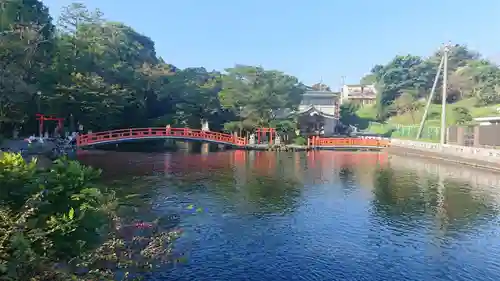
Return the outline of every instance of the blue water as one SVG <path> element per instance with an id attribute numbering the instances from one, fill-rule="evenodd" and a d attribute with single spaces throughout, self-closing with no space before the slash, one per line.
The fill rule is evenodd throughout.
<path id="1" fill-rule="evenodd" d="M 500 262 L 499 191 L 496 185 L 500 176 L 486 172 L 426 162 L 422 160 L 392 156 L 383 153 L 325 152 L 309 153 L 219 152 L 205 155 L 176 153 L 167 154 L 113 153 L 85 157 L 82 161 L 102 167 L 109 177 L 133 176 L 144 183 L 151 210 L 159 216 L 172 213 L 180 214 L 180 227 L 185 233 L 176 244 L 176 253 L 185 255 L 187 262 L 170 265 L 151 273 L 145 280 L 223 280 L 227 281 L 262 280 L 442 280 L 500 280 Z M 203 211 L 194 213 L 185 211 L 190 204 Z M 486 184 L 478 182 L 478 174 L 481 180 L 487 179 Z"/>

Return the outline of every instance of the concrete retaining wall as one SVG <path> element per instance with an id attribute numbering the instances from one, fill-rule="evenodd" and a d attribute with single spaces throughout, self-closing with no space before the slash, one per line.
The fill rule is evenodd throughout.
<path id="1" fill-rule="evenodd" d="M 411 170 L 418 174 L 428 175 L 429 174 L 437 176 L 446 180 L 467 182 L 473 187 L 480 187 L 485 188 L 494 187 L 496 188 L 500 186 L 500 173 L 493 172 L 489 170 L 477 169 L 464 165 L 457 165 L 452 163 L 448 163 L 440 161 L 434 161 L 417 157 L 393 155 L 390 158 L 391 167 L 396 170 L 400 169 L 403 170 Z M 500 193 L 496 190 L 495 194 L 500 201 Z"/>
<path id="2" fill-rule="evenodd" d="M 432 143 L 397 139 L 391 139 L 391 146 L 396 147 L 410 149 L 416 151 L 421 151 L 426 153 L 430 153 L 438 155 L 443 158 L 450 157 L 459 158 L 476 162 L 489 163 L 499 165 L 500 163 L 500 150 L 494 149 L 479 148 L 445 144 L 443 145 Z"/>

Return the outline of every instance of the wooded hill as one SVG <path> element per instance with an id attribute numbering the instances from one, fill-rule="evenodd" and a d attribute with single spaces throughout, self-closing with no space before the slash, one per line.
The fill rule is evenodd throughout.
<path id="1" fill-rule="evenodd" d="M 397 56 L 385 65 L 376 65 L 372 68 L 371 73 L 360 80 L 361 84 L 376 84 L 378 93 L 376 106 L 361 109 L 358 113 L 360 118 L 370 118 L 378 121 L 402 124 L 417 124 L 422 116 L 426 101 L 429 96 L 442 55 L 439 51 L 428 57 L 422 57 L 413 55 Z M 469 50 L 465 45 L 455 45 L 450 48 L 448 64 L 448 91 L 447 101 L 449 109 L 448 124 L 465 123 L 471 121 L 473 117 L 498 115 L 497 108 L 500 101 L 500 69 L 498 65 L 486 59 L 476 52 Z M 442 78 L 441 76 L 428 119 L 431 124 L 435 124 L 440 117 L 440 108 L 437 104 L 441 104 Z"/>
<path id="2" fill-rule="evenodd" d="M 200 119 L 208 119 L 212 130 L 230 129 L 268 125 L 275 118 L 271 113 L 275 109 L 297 107 L 305 87 L 297 78 L 279 71 L 269 70 L 258 67 L 238 65 L 220 72 L 199 67 L 180 69 L 156 54 L 154 41 L 125 24 L 106 20 L 100 10 L 91 11 L 81 4 L 74 4 L 64 9 L 57 23 L 53 22 L 48 10 L 40 0 L 10 0 L 0 2 L 0 134 L 10 134 L 13 128 L 19 128 L 23 134 L 31 134 L 37 132 L 35 113 L 52 114 L 75 122 L 67 122 L 66 126 L 74 127 L 79 122 L 85 129 L 97 131 L 115 128 L 139 127 L 161 125 L 200 127 Z"/>

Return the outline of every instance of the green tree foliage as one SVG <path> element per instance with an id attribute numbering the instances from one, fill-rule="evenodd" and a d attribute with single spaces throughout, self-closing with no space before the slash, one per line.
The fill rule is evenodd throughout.
<path id="1" fill-rule="evenodd" d="M 344 102 L 340 107 L 340 117 L 339 121 L 341 122 L 342 126 L 338 128 L 342 132 L 347 132 L 350 130 L 347 126 L 349 125 L 354 126 L 358 129 L 363 130 L 369 127 L 371 121 L 375 121 L 367 118 L 362 118 L 358 116 L 357 111 L 361 108 L 360 104 L 348 102 Z"/>
<path id="2" fill-rule="evenodd" d="M 411 55 L 397 56 L 385 65 L 376 65 L 369 74 L 360 80 L 364 83 L 375 83 L 378 91 L 377 102 L 377 110 L 379 119 L 384 119 L 392 115 L 413 112 L 422 106 L 422 101 L 428 98 L 441 58 L 442 52 L 438 52 L 426 58 Z M 466 46 L 460 45 L 450 47 L 448 65 L 448 93 L 447 102 L 451 103 L 466 98 L 475 98 L 477 106 L 500 103 L 500 89 L 497 85 L 500 81 L 500 70 L 497 65 L 483 58 L 476 52 L 469 50 Z M 441 95 L 437 94 L 432 102 L 441 102 Z M 440 80 L 437 88 L 439 92 L 442 85 Z"/>
<path id="3" fill-rule="evenodd" d="M 239 65 L 233 68 L 226 69 L 226 73 L 222 77 L 222 89 L 219 94 L 219 97 L 222 107 L 231 111 L 243 121 L 251 122 L 259 126 L 268 126 L 270 122 L 276 118 L 276 112 L 280 110 L 289 109 L 296 109 L 301 100 L 303 94 L 305 90 L 305 86 L 299 82 L 297 78 L 290 76 L 278 71 L 269 71 L 259 67 Z"/>
<path id="4" fill-rule="evenodd" d="M 18 125 L 25 122 L 30 114 L 35 112 L 36 106 L 26 106 L 34 99 L 37 89 L 47 80 L 53 48 L 52 49 L 54 28 L 46 7 L 36 0 L 13 0 L 11 1 L 2 1 L 0 7 L 0 131 L 5 123 Z"/>
<path id="5" fill-rule="evenodd" d="M 1 156 L 0 165 L 0 280 L 64 281 L 69 280 L 116 280 L 117 269 L 136 274 L 147 271 L 159 264 L 172 261 L 172 243 L 180 232 L 162 228 L 158 221 L 153 222 L 144 229 L 140 229 L 141 225 L 129 224 L 116 213 L 121 202 L 115 198 L 114 193 L 98 183 L 99 171 L 65 159 L 57 160 L 49 170 L 37 169 L 36 162 L 27 163 L 20 155 L 7 153 Z M 133 274 L 119 280 L 132 280 Z"/>
<path id="6" fill-rule="evenodd" d="M 452 114 L 454 119 L 457 124 L 464 124 L 471 121 L 473 119 L 468 109 L 463 107 L 455 107 L 457 108 L 453 108 Z"/>
<path id="7" fill-rule="evenodd" d="M 321 83 L 316 83 L 311 86 L 311 89 L 317 91 L 331 91 L 331 89 L 328 85 Z"/>
<path id="8" fill-rule="evenodd" d="M 344 124 L 355 124 L 356 119 L 357 117 L 356 112 L 359 108 L 360 107 L 356 104 L 352 103 L 343 103 L 340 107 L 340 122 Z"/>
<path id="9" fill-rule="evenodd" d="M 232 121 L 264 125 L 274 118 L 274 110 L 289 107 L 294 108 L 299 102 L 304 88 L 296 78 L 277 71 L 268 71 L 259 67 L 239 66 L 229 69 L 224 74 L 199 67 L 179 69 L 157 56 L 154 41 L 122 23 L 107 21 L 99 10 L 89 10 L 82 4 L 73 4 L 64 8 L 57 24 L 53 24 L 47 9 L 40 0 L 11 0 L 0 2 L 0 133 L 10 132 L 12 128 L 20 129 L 29 134 L 36 132 L 35 112 L 39 111 L 79 122 L 86 129 L 97 131 L 116 128 L 158 125 L 188 126 L 194 128 L 200 128 L 200 119 L 208 120 L 212 129 L 221 129 L 224 123 Z"/>
<path id="10" fill-rule="evenodd" d="M 412 122 L 415 123 L 417 122 L 415 112 L 422 108 L 425 105 L 421 101 L 417 100 L 417 93 L 410 91 L 405 91 L 393 101 L 391 109 L 399 115 L 406 113 L 409 113 L 412 118 Z"/>

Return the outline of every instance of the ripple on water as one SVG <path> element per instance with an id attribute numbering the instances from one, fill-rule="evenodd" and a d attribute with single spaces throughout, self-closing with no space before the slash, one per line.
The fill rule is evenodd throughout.
<path id="1" fill-rule="evenodd" d="M 414 159 L 392 158 L 390 164 L 379 154 L 322 152 L 305 154 L 227 153 L 206 156 L 202 159 L 195 155 L 169 155 L 167 164 L 163 154 L 158 158 L 151 156 L 143 161 L 149 165 L 167 167 L 163 175 L 156 175 L 148 182 L 149 188 L 147 199 L 151 201 L 157 214 L 179 213 L 178 227 L 183 228 L 185 234 L 178 242 L 176 249 L 187 254 L 188 262 L 153 274 L 149 280 L 176 280 L 180 281 L 213 280 L 235 281 L 246 280 L 294 280 L 419 281 L 423 280 L 452 281 L 500 280 L 500 257 L 499 196 L 493 196 L 495 190 L 477 184 L 471 185 L 446 176 L 452 173 L 437 175 L 426 170 L 438 171 L 445 168 L 433 168 Z M 190 204 L 203 208 L 203 212 L 194 214 L 182 211 Z M 141 165 L 140 157 L 135 154 L 134 165 Z M 377 167 L 371 163 L 382 161 Z"/>

